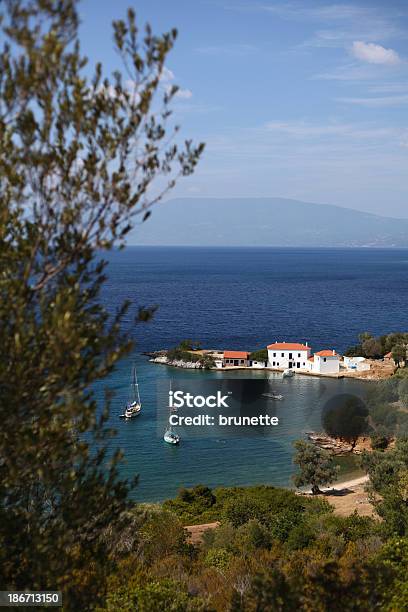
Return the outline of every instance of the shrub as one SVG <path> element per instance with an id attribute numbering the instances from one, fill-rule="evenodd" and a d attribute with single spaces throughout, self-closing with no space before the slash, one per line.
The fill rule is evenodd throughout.
<path id="1" fill-rule="evenodd" d="M 312 493 L 316 494 L 320 493 L 320 486 L 324 486 L 329 484 L 337 478 L 337 466 L 334 466 L 331 455 L 326 451 L 321 449 L 310 443 L 298 439 L 294 444 L 296 452 L 293 461 L 299 466 L 300 472 L 293 477 L 294 482 L 297 487 L 310 485 L 312 489 Z"/>
<path id="2" fill-rule="evenodd" d="M 228 550 L 220 548 L 209 550 L 204 560 L 204 564 L 211 567 L 215 567 L 217 569 L 222 571 L 227 569 L 231 561 L 232 557 L 231 553 Z"/>
<path id="3" fill-rule="evenodd" d="M 322 424 L 324 429 L 327 434 L 335 438 L 339 438 L 350 443 L 354 446 L 359 436 L 366 432 L 368 428 L 368 410 L 364 403 L 359 397 L 346 394 L 342 394 L 334 397 L 326 403 L 322 416 Z"/>
<path id="4" fill-rule="evenodd" d="M 377 432 L 374 432 L 370 437 L 371 445 L 374 450 L 384 450 L 388 447 L 389 443 L 389 438 L 386 434 L 382 434 Z"/>
<path id="5" fill-rule="evenodd" d="M 267 349 L 261 349 L 251 353 L 249 356 L 249 360 L 257 361 L 262 362 L 267 362 L 268 360 L 268 353 Z"/>

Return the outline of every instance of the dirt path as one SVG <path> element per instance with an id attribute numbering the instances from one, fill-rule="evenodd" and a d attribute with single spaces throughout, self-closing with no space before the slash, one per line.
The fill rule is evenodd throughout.
<path id="1" fill-rule="evenodd" d="M 355 510 L 359 516 L 369 516 L 378 518 L 365 490 L 365 486 L 368 481 L 367 475 L 361 477 L 342 482 L 331 488 L 323 489 L 323 493 L 326 499 L 334 508 L 334 512 L 340 516 L 350 516 Z"/>
<path id="2" fill-rule="evenodd" d="M 214 522 L 210 523 L 197 525 L 185 526 L 184 528 L 188 533 L 188 541 L 193 544 L 197 544 L 202 541 L 203 533 L 208 530 L 214 529 L 221 524 L 218 522 Z"/>

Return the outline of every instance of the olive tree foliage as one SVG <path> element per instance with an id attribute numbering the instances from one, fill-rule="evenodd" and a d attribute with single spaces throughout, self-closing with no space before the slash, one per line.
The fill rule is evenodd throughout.
<path id="1" fill-rule="evenodd" d="M 354 449 L 359 437 L 368 431 L 368 409 L 363 401 L 358 396 L 354 396 L 350 394 L 340 394 L 334 396 L 327 401 L 323 409 L 322 416 L 322 424 L 325 432 L 330 436 L 342 440 L 351 444 Z"/>
<path id="2" fill-rule="evenodd" d="M 101 533 L 124 511 L 129 485 L 117 478 L 118 452 L 107 461 L 109 396 L 100 417 L 90 386 L 111 372 L 118 359 L 131 349 L 131 341 L 120 328 L 128 303 L 111 318 L 97 299 L 104 279 L 103 251 L 124 246 L 126 236 L 137 219 L 146 220 L 152 205 L 175 184 L 178 177 L 192 174 L 204 145 L 178 144 L 177 128 L 172 125 L 169 105 L 178 88 L 164 86 L 162 77 L 166 59 L 176 39 L 176 30 L 156 37 L 148 26 L 140 33 L 133 10 L 128 12 L 126 19 L 113 22 L 113 39 L 122 68 L 107 78 L 100 63 L 91 68 L 80 50 L 77 0 L 3 0 L 0 6 L 0 306 L 0 570 L 3 588 L 61 588 L 79 600 L 72 607 L 86 609 L 85 599 L 98 593 L 105 569 L 97 559 L 109 559 Z M 149 318 L 149 312 L 141 310 L 139 319 Z"/>
<path id="3" fill-rule="evenodd" d="M 337 479 L 338 467 L 334 465 L 332 457 L 329 452 L 303 440 L 296 440 L 293 445 L 296 452 L 292 461 L 299 467 L 299 472 L 293 476 L 293 480 L 296 487 L 309 486 L 310 484 L 313 495 L 321 493 L 320 486 L 327 486 Z"/>

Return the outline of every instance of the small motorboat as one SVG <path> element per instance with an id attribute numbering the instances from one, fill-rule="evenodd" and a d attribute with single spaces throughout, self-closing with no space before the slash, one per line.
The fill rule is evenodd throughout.
<path id="1" fill-rule="evenodd" d="M 288 368 L 283 371 L 282 376 L 283 378 L 288 377 L 293 377 L 295 373 L 292 369 Z"/>
<path id="2" fill-rule="evenodd" d="M 263 396 L 269 399 L 276 400 L 281 400 L 283 399 L 283 395 L 279 394 L 271 393 L 264 393 Z"/>
<path id="3" fill-rule="evenodd" d="M 124 414 L 120 414 L 120 418 L 125 419 L 130 419 L 134 418 L 140 414 L 142 407 L 140 398 L 138 380 L 137 382 L 136 366 L 133 364 L 132 373 L 131 390 L 130 401 L 127 403 Z"/>

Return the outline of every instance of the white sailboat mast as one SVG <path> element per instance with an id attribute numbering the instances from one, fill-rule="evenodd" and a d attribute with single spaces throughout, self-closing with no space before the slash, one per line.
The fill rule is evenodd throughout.
<path id="1" fill-rule="evenodd" d="M 135 402 L 136 400 L 138 404 L 141 405 L 140 397 L 139 388 L 136 370 L 136 366 L 134 364 L 133 369 L 133 380 L 134 394 Z"/>

